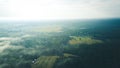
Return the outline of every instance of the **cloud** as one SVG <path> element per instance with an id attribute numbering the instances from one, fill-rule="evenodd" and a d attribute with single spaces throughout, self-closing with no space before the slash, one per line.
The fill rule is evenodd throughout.
<path id="1" fill-rule="evenodd" d="M 20 37 L 0 37 L 0 53 L 1 53 L 6 49 L 17 49 L 26 48 L 20 45 L 18 46 L 16 46 L 10 43 L 16 42 L 23 41 L 24 38 L 28 38 L 32 36 L 29 35 L 24 35 Z"/>
<path id="2" fill-rule="evenodd" d="M 1 54 L 4 50 L 9 49 L 20 49 L 25 47 L 21 46 L 14 46 L 10 44 L 12 42 L 8 41 L 3 41 L 5 42 L 1 42 L 0 45 L 0 52 Z"/>
<path id="3" fill-rule="evenodd" d="M 1 36 L 0 41 L 10 41 L 19 40 L 21 38 L 17 38 L 7 37 L 2 37 Z"/>
<path id="4" fill-rule="evenodd" d="M 2 52 L 7 48 L 12 47 L 10 45 L 11 41 L 16 40 L 17 40 L 17 38 L 13 38 L 5 37 L 1 37 L 0 40 L 0 52 Z"/>

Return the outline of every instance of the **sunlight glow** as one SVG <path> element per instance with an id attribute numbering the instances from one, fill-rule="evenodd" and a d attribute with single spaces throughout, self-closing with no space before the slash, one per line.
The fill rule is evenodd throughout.
<path id="1" fill-rule="evenodd" d="M 85 18 L 90 18 L 88 17 L 92 18 L 94 16 L 92 15 L 93 13 L 97 16 L 100 15 L 98 16 L 103 16 L 103 14 L 97 12 L 94 8 L 90 8 L 90 6 L 85 4 L 80 4 L 80 5 L 78 4 L 74 5 L 70 4 L 66 4 L 64 1 L 48 0 L 11 0 L 9 4 L 9 12 L 12 14 L 9 14 L 13 17 L 21 19 L 43 19 L 41 20 L 46 19 L 70 19 Z"/>
<path id="2" fill-rule="evenodd" d="M 22 18 L 26 18 L 31 19 L 29 18 L 33 19 L 37 19 L 38 17 L 38 19 L 51 18 L 56 18 L 61 16 L 62 13 L 62 16 L 64 11 L 62 10 L 64 9 L 62 5 L 61 7 L 58 3 L 57 5 L 54 1 L 55 4 L 49 2 L 54 2 L 51 0 L 46 0 L 48 1 L 44 0 L 46 1 L 42 0 L 34 0 L 36 1 L 30 0 L 18 0 L 20 1 L 16 0 L 12 0 L 9 5 L 10 5 L 10 8 L 9 9 L 12 14 L 11 15 Z"/>
<path id="3" fill-rule="evenodd" d="M 10 19 L 16 19 L 14 20 L 18 19 L 31 20 L 42 20 L 51 19 L 49 20 L 54 19 L 83 19 L 104 18 L 119 17 L 119 10 L 117 6 L 119 5 L 119 1 L 118 0 L 116 1 L 113 0 L 109 1 L 102 1 L 96 0 L 92 1 L 84 0 L 86 1 L 82 0 L 78 0 L 74 1 L 70 0 L 71 1 L 67 0 L 0 0 L 0 19 L 5 18 L 3 17 Z M 113 3 L 114 1 L 114 5 Z"/>

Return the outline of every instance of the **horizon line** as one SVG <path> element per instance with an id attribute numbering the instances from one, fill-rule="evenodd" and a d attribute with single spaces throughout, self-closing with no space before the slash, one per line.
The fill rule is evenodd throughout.
<path id="1" fill-rule="evenodd" d="M 99 18 L 57 18 L 56 19 L 54 18 L 49 19 L 51 18 L 48 19 L 33 19 L 35 18 L 31 19 L 33 18 L 28 19 L 26 18 L 27 19 L 23 18 L 4 18 L 6 17 L 2 18 L 0 16 L 0 21 L 51 21 L 62 20 L 60 21 L 65 20 L 99 20 L 112 19 L 120 19 L 120 17 L 113 17 Z"/>

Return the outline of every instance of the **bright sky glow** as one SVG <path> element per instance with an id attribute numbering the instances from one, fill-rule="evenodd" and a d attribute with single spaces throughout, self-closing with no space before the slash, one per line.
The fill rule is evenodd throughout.
<path id="1" fill-rule="evenodd" d="M 88 18 L 105 18 L 120 17 L 120 7 L 119 9 L 120 4 L 120 0 L 91 0 L 93 1 L 87 0 L 0 0 L 0 19 L 29 19 L 27 20 L 32 19 L 34 20 L 35 18 L 36 20 L 43 19 L 41 20 L 46 19 L 77 19 L 81 18 L 79 19 Z"/>

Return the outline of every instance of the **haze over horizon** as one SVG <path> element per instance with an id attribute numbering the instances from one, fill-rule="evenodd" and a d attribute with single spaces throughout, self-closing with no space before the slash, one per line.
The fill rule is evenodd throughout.
<path id="1" fill-rule="evenodd" d="M 91 0 L 93 1 L 87 0 L 0 0 L 0 20 L 22 20 L 20 19 L 25 20 L 46 20 L 50 19 L 48 20 L 55 19 L 86 19 L 103 18 L 120 18 L 120 7 L 119 9 L 120 4 L 120 0 Z"/>

